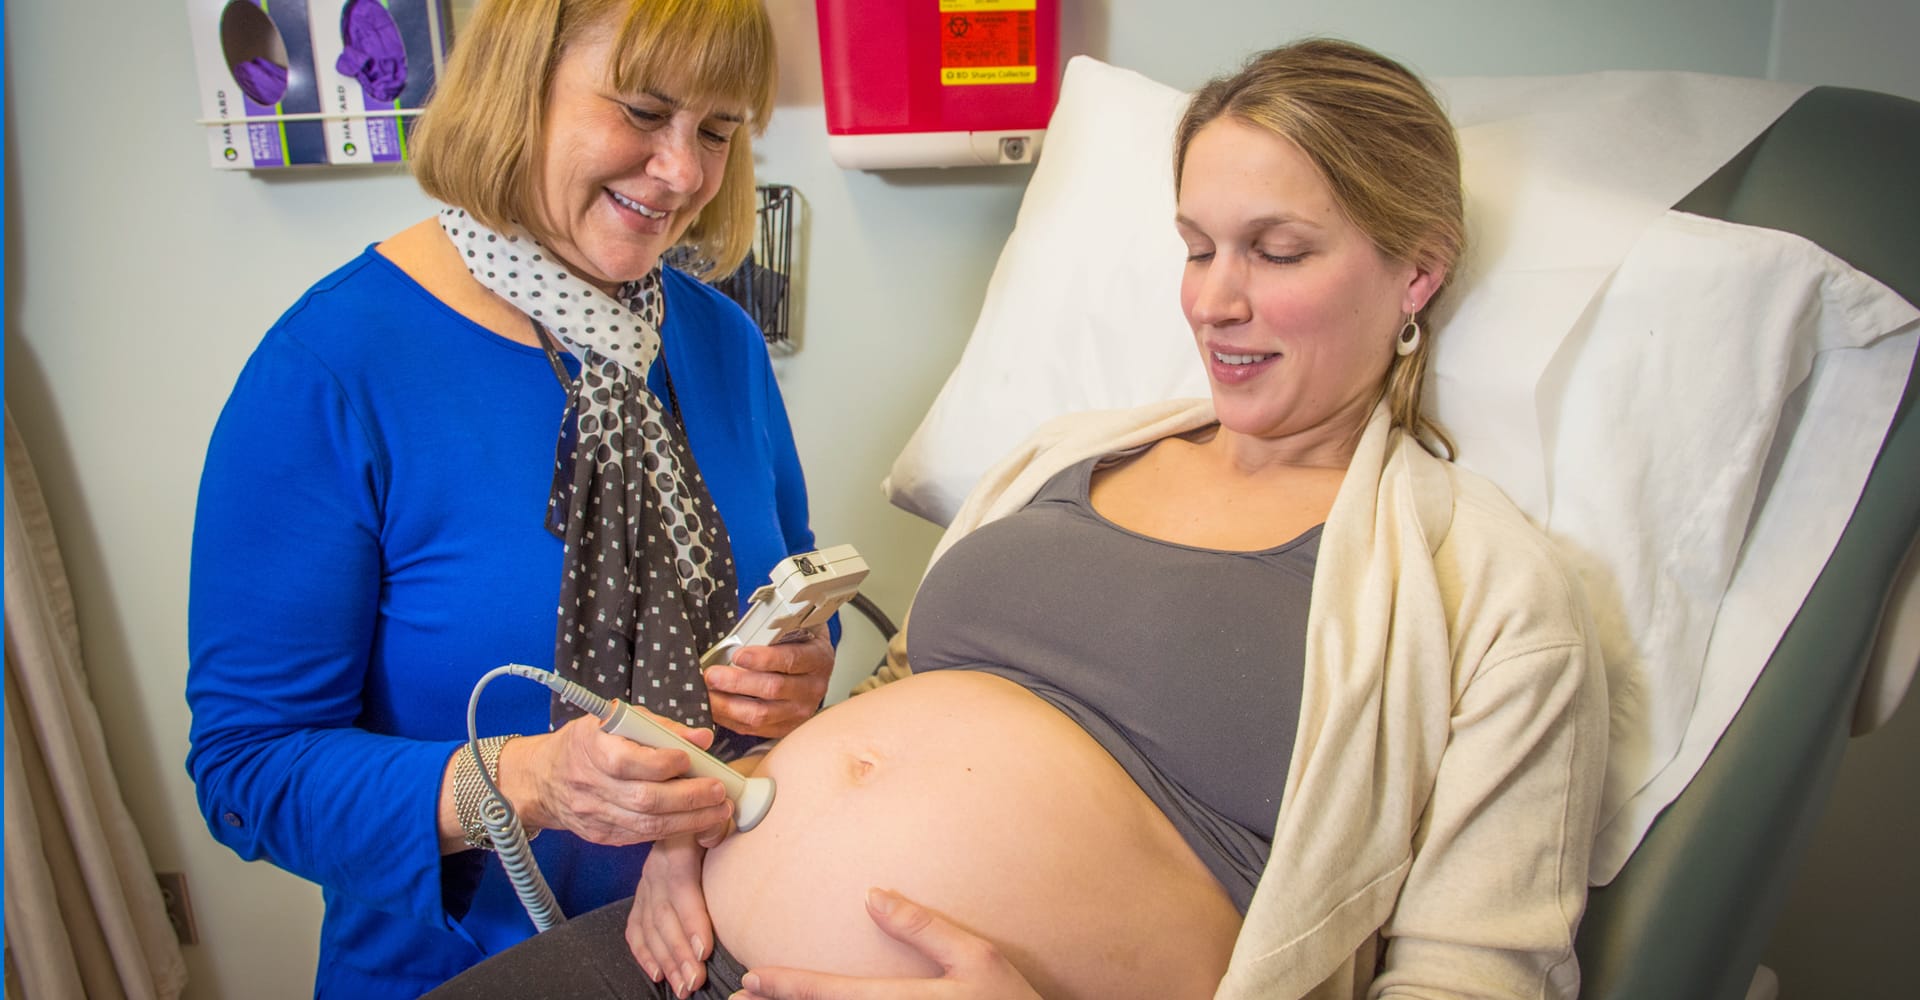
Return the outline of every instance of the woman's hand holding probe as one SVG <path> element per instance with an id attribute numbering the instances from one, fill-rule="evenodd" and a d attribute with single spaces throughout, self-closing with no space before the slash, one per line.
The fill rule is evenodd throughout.
<path id="1" fill-rule="evenodd" d="M 666 979 L 677 997 L 686 997 L 705 983 L 705 964 L 714 938 L 701 884 L 702 867 L 706 848 L 687 835 L 664 840 L 653 846 L 646 860 L 625 931 L 625 939 L 640 966 L 654 983 Z"/>
<path id="2" fill-rule="evenodd" d="M 928 909 L 888 890 L 874 889 L 867 894 L 867 912 L 883 932 L 920 952 L 939 966 L 943 975 L 932 979 L 861 979 L 779 968 L 753 970 L 743 977 L 743 987 L 730 1000 L 1041 1000 L 1039 995 L 994 944 L 965 930 Z"/>
<path id="3" fill-rule="evenodd" d="M 713 666 L 705 672 L 711 709 L 716 723 L 743 734 L 767 737 L 784 737 L 817 711 L 825 696 L 834 666 L 834 650 L 825 627 L 816 627 L 804 639 L 770 645 L 741 647 L 732 654 L 732 663 Z"/>
<path id="4" fill-rule="evenodd" d="M 502 788 L 529 829 L 566 829 L 591 842 L 617 846 L 658 840 L 684 834 L 724 835 L 733 813 L 723 785 L 715 779 L 686 777 L 690 761 L 682 750 L 650 748 L 601 730 L 597 719 L 582 715 L 553 733 L 515 738 L 502 746 L 499 769 Z M 696 746 L 710 747 L 714 735 L 711 729 L 695 729 L 653 716 Z"/>

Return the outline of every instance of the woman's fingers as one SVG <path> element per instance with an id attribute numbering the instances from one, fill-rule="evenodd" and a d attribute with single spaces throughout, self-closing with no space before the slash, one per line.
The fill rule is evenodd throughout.
<path id="1" fill-rule="evenodd" d="M 600 730 L 595 719 L 574 719 L 542 744 L 533 766 L 540 774 L 530 794 L 530 819 L 539 826 L 565 828 L 593 842 L 620 846 L 724 827 L 733 813 L 723 785 L 715 779 L 685 777 L 690 762 L 684 750 L 646 747 Z M 698 746 L 710 745 L 712 732 L 666 723 Z"/>
<path id="2" fill-rule="evenodd" d="M 665 781 L 686 773 L 690 765 L 687 753 L 681 749 L 652 747 L 603 731 L 589 719 L 583 732 L 582 749 L 595 769 L 615 779 L 634 781 Z M 688 727 L 661 716 L 648 712 L 651 719 L 701 749 L 709 749 L 715 736 L 711 729 Z M 568 728 L 581 724 L 581 719 L 568 723 Z M 632 711 L 646 711 L 633 707 Z"/>
<path id="3" fill-rule="evenodd" d="M 651 981 L 660 982 L 665 975 L 669 952 L 653 932 L 654 922 L 650 907 L 658 900 L 649 895 L 644 877 L 629 913 L 624 935 L 632 955 Z"/>
<path id="4" fill-rule="evenodd" d="M 678 996 L 686 996 L 703 985 L 706 975 L 704 963 L 713 937 L 700 880 L 705 851 L 683 836 L 657 844 L 646 861 L 626 929 L 628 945 L 649 977 L 657 982 L 664 978 Z"/>
<path id="5" fill-rule="evenodd" d="M 743 989 L 732 995 L 728 1000 L 937 1000 L 944 1000 L 947 995 L 940 980 L 907 980 L 861 979 L 796 970 L 775 968 L 749 972 L 743 979 Z"/>
<path id="6" fill-rule="evenodd" d="M 809 718 L 817 708 L 819 698 L 797 693 L 791 700 L 767 700 L 712 692 L 709 697 L 717 721 L 735 731 L 749 735 L 770 738 L 779 738 L 791 733 Z"/>
<path id="7" fill-rule="evenodd" d="M 947 970 L 960 963 L 958 952 L 970 943 L 985 944 L 983 940 L 960 930 L 949 922 L 939 918 L 930 910 L 888 890 L 873 888 L 868 891 L 866 905 L 870 916 L 885 934 L 912 947 Z"/>
<path id="8" fill-rule="evenodd" d="M 995 945 L 925 908 L 887 890 L 871 889 L 866 900 L 870 916 L 883 932 L 915 949 L 943 969 L 941 977 L 929 979 L 864 980 L 782 968 L 756 969 L 743 976 L 743 988 L 731 1000 L 1040 1000 L 1038 995 Z"/>
<path id="9" fill-rule="evenodd" d="M 650 931 L 656 943 L 656 953 L 663 957 L 668 980 L 677 996 L 684 997 L 704 981 L 704 964 L 694 957 L 694 949 L 688 933 L 682 926 L 678 915 L 671 904 L 655 906 L 650 915 L 653 921 Z"/>
<path id="10" fill-rule="evenodd" d="M 732 665 L 763 673 L 794 675 L 830 674 L 832 669 L 833 648 L 823 629 L 810 632 L 803 638 L 770 645 L 742 647 L 734 651 L 730 659 Z"/>
<path id="11" fill-rule="evenodd" d="M 816 712 L 825 695 L 834 667 L 833 647 L 822 632 L 817 632 L 802 640 L 767 646 L 744 647 L 734 652 L 731 663 L 710 667 L 705 674 L 715 721 L 738 732 L 767 737 L 783 737 Z"/>
<path id="12" fill-rule="evenodd" d="M 883 932 L 918 951 L 945 970 L 947 978 L 973 978 L 988 977 L 1002 981 L 1019 976 L 993 943 L 962 928 L 931 910 L 887 889 L 869 889 L 866 904 L 870 916 Z"/>
<path id="13" fill-rule="evenodd" d="M 626 932 L 627 942 L 636 960 L 653 982 L 666 981 L 676 996 L 685 997 L 705 982 L 704 960 L 697 958 L 698 946 L 681 927 L 673 910 L 656 897 L 650 900 L 637 894 Z"/>
<path id="14" fill-rule="evenodd" d="M 728 818 L 722 822 L 695 833 L 698 846 L 704 849 L 710 849 L 717 846 L 734 832 L 732 810 L 729 809 Z"/>

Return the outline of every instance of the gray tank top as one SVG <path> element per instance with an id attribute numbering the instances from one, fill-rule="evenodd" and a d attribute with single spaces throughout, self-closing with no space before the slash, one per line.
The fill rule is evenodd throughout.
<path id="1" fill-rule="evenodd" d="M 1059 472 L 1023 510 L 984 526 L 957 542 L 931 569 L 914 601 L 908 635 L 910 664 L 915 672 L 948 669 L 980 670 L 1020 683 L 1070 717 L 1108 750 L 1175 825 L 1244 914 L 1268 856 L 1298 720 L 1308 605 L 1321 527 L 1273 549 L 1242 553 L 1202 549 L 1149 538 L 1105 520 L 1090 505 L 1090 483 L 1096 459 Z"/>

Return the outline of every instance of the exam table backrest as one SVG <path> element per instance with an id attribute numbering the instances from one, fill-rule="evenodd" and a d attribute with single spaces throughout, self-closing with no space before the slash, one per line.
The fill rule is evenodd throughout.
<path id="1" fill-rule="evenodd" d="M 1905 393 L 1864 492 L 1830 559 L 1736 717 L 1690 785 L 1659 818 L 1615 881 L 1593 891 L 1578 942 L 1585 997 L 1595 1000 L 1739 1000 L 1747 989 L 1836 778 L 1886 599 L 1920 530 L 1920 417 L 1913 412 L 1920 390 L 1910 372 Z M 1800 234 L 1914 301 L 1920 303 L 1920 201 L 1920 103 L 1888 95 L 1844 88 L 1814 87 L 1745 150 L 1675 207 L 1691 213 Z"/>

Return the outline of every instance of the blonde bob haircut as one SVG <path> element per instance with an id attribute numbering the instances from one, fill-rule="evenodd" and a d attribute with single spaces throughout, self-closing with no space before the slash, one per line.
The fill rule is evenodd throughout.
<path id="1" fill-rule="evenodd" d="M 762 132 L 772 110 L 776 74 L 774 34 L 761 0 L 483 0 L 458 38 L 414 136 L 413 173 L 427 195 L 465 210 L 492 229 L 519 225 L 544 242 L 551 235 L 537 231 L 534 195 L 539 181 L 548 98 L 556 65 L 568 46 L 605 25 L 614 29 L 608 81 L 621 94 L 653 92 L 740 108 L 747 123 L 733 135 L 719 189 L 681 238 L 701 260 L 702 278 L 731 273 L 752 246 L 757 202 L 750 135 Z"/>
<path id="2" fill-rule="evenodd" d="M 1332 39 L 1309 39 L 1254 55 L 1238 73 L 1214 80 L 1195 93 L 1177 127 L 1173 160 L 1177 192 L 1189 146 L 1202 127 L 1224 116 L 1291 141 L 1314 164 L 1344 213 L 1388 259 L 1451 274 L 1464 249 L 1465 231 L 1460 156 L 1455 131 L 1435 97 L 1413 73 L 1394 60 L 1356 44 Z M 1434 338 L 1428 329 L 1413 352 L 1392 360 L 1382 387 L 1395 426 L 1413 435 L 1438 454 L 1453 455 L 1452 441 L 1422 410 L 1422 389 Z M 1428 314 L 1446 286 L 1444 281 L 1421 313 Z"/>

